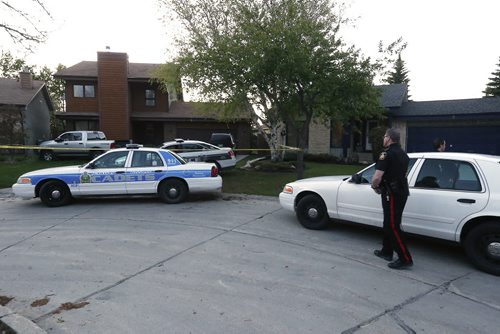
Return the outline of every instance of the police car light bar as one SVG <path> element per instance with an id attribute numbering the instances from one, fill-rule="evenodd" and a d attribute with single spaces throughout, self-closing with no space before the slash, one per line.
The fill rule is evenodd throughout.
<path id="1" fill-rule="evenodd" d="M 126 148 L 129 149 L 137 149 L 143 147 L 143 145 L 139 144 L 126 144 Z"/>

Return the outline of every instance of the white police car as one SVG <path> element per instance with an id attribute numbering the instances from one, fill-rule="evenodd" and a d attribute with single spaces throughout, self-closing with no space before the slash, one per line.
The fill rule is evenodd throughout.
<path id="1" fill-rule="evenodd" d="M 430 153 L 409 153 L 410 163 L 408 174 L 410 194 L 403 213 L 402 228 L 409 233 L 458 242 L 463 246 L 468 257 L 478 268 L 489 273 L 500 276 L 500 183 L 498 179 L 500 172 L 500 156 L 463 153 L 432 152 Z M 374 164 L 351 176 L 326 176 L 300 180 L 287 184 L 279 196 L 282 207 L 296 213 L 297 218 L 304 227 L 311 229 L 324 229 L 332 219 L 381 227 L 383 220 L 381 198 L 369 187 L 375 170 Z"/>
<path id="2" fill-rule="evenodd" d="M 217 167 L 212 163 L 187 163 L 179 156 L 168 150 L 152 148 L 143 148 L 139 145 L 127 145 L 127 148 L 110 150 L 92 161 L 84 165 L 52 168 L 33 171 L 22 175 L 12 187 L 14 195 L 27 198 L 40 197 L 41 201 L 48 206 L 54 207 L 68 204 L 73 197 L 104 195 L 126 195 L 157 194 L 165 203 L 178 203 L 184 201 L 190 192 L 220 192 L 222 187 L 222 180 L 218 173 Z"/>
<path id="3" fill-rule="evenodd" d="M 219 170 L 233 168 L 236 164 L 236 160 L 234 152 L 230 147 L 219 147 L 205 142 L 194 140 L 174 139 L 176 140 L 163 143 L 161 148 L 173 151 L 183 158 L 187 161 L 198 161 L 213 162 L 217 166 Z"/>

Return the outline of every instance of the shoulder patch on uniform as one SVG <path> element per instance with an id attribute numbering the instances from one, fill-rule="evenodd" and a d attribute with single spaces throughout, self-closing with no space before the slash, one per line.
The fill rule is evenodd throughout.
<path id="1" fill-rule="evenodd" d="M 387 158 L 387 154 L 386 152 L 382 152 L 379 157 L 379 160 L 385 160 L 386 156 Z"/>

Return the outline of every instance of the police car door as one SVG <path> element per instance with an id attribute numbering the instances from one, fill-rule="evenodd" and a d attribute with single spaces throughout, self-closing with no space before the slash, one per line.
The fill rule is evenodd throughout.
<path id="1" fill-rule="evenodd" d="M 125 167 L 128 159 L 129 151 L 111 151 L 104 154 L 84 167 L 80 176 L 80 183 L 78 186 L 78 193 L 81 195 L 103 195 L 126 194 L 126 174 L 125 176 L 126 169 Z"/>
<path id="2" fill-rule="evenodd" d="M 133 152 L 133 154 L 130 166 L 127 170 L 126 175 L 127 181 L 126 186 L 128 194 L 141 194 L 156 193 L 158 180 L 166 171 L 166 167 L 160 155 L 156 151 L 138 150 Z"/>
<path id="3" fill-rule="evenodd" d="M 357 182 L 352 178 L 342 183 L 338 190 L 337 201 L 338 217 L 343 220 L 370 225 L 378 226 L 382 226 L 383 216 L 381 197 L 375 193 L 371 187 L 371 180 L 375 171 L 375 164 L 358 173 L 359 176 Z"/>
<path id="4" fill-rule="evenodd" d="M 424 160 L 418 173 L 410 183 L 410 195 L 404 211 L 402 224 L 405 231 L 449 240 L 455 240 L 455 234 L 459 223 L 466 217 L 480 211 L 486 206 L 489 196 L 486 185 L 479 172 L 479 168 L 473 159 L 428 159 Z"/>

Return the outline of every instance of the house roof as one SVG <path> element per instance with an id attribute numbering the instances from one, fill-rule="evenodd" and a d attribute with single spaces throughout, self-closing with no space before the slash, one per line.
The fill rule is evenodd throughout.
<path id="1" fill-rule="evenodd" d="M 50 109 L 52 110 L 53 108 L 51 101 L 46 90 L 45 84 L 43 81 L 35 80 L 32 81 L 32 89 L 25 89 L 21 88 L 19 81 L 15 79 L 0 78 L 0 104 L 12 105 L 25 106 L 29 104 L 38 93 L 42 90 L 43 94 L 44 94 Z"/>
<path id="2" fill-rule="evenodd" d="M 485 97 L 485 98 L 451 100 L 426 101 L 416 102 L 415 101 L 405 102 L 400 109 L 392 114 L 396 117 L 420 117 L 439 116 L 460 115 L 465 116 L 469 115 L 488 114 L 500 114 L 500 97 Z"/>
<path id="3" fill-rule="evenodd" d="M 390 108 L 401 107 L 403 103 L 407 101 L 408 88 L 406 84 L 402 83 L 398 84 L 378 85 L 375 87 L 381 90 L 381 95 L 379 98 L 381 105 L 386 108 Z"/>
<path id="4" fill-rule="evenodd" d="M 196 119 L 200 120 L 201 119 L 210 120 L 217 119 L 218 114 L 216 107 L 208 109 L 204 103 L 175 101 L 171 104 L 168 112 L 133 112 L 130 117 L 137 119 L 168 119 L 177 120 Z M 250 115 L 241 115 L 237 119 L 246 120 L 250 119 Z"/>
<path id="5" fill-rule="evenodd" d="M 82 78 L 98 78 L 98 70 L 97 61 L 83 61 L 75 65 L 61 70 L 54 74 L 54 77 L 67 78 L 75 77 Z M 152 72 L 162 64 L 140 63 L 128 63 L 128 79 L 148 79 L 152 77 Z"/>

